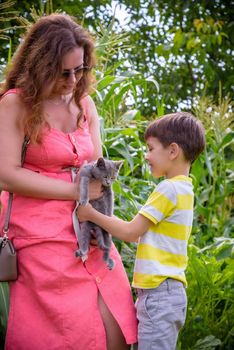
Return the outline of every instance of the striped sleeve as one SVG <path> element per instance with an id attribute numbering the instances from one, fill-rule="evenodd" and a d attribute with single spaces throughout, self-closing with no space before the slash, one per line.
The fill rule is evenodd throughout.
<path id="1" fill-rule="evenodd" d="M 156 224 L 172 214 L 176 206 L 177 200 L 176 192 L 172 183 L 168 180 L 164 180 L 159 184 L 155 190 L 149 197 L 147 201 L 144 206 L 140 209 L 139 213 L 147 218 L 155 224 Z"/>

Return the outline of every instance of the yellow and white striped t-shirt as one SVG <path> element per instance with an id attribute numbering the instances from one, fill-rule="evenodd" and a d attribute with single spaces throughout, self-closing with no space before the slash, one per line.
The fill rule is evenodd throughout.
<path id="1" fill-rule="evenodd" d="M 155 288 L 164 280 L 169 277 L 182 281 L 185 285 L 187 284 L 184 272 L 187 266 L 187 247 L 188 239 L 191 233 L 193 217 L 193 207 L 194 197 L 192 181 L 189 177 L 182 175 L 162 181 L 155 190 L 149 197 L 146 203 L 138 213 L 148 218 L 152 223 L 149 229 L 139 240 L 137 249 L 133 280 L 133 286 L 139 288 Z"/>

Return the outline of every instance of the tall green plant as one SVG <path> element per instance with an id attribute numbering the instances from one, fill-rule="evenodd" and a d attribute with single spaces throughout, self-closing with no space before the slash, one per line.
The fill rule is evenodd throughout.
<path id="1" fill-rule="evenodd" d="M 180 349 L 193 350 L 211 349 L 228 350 L 233 349 L 234 341 L 234 308 L 233 299 L 234 295 L 233 291 L 234 285 L 234 239 L 229 239 L 221 237 L 215 239 L 214 243 L 201 249 L 193 245 L 189 245 L 189 263 L 187 272 L 188 286 L 187 292 L 188 296 L 188 307 L 187 318 L 185 326 L 181 333 L 179 343 Z"/>
<path id="2" fill-rule="evenodd" d="M 25 17 L 21 16 L 18 10 L 12 10 L 16 4 L 16 0 L 8 0 L 3 3 L 0 3 L 0 23 L 3 22 L 4 26 L 0 30 L 0 40 L 8 41 L 7 49 L 8 53 L 7 61 L 3 61 L 1 66 L 0 64 L 0 82 L 4 80 L 4 73 L 6 66 L 10 64 L 11 58 L 13 53 L 12 50 L 13 43 L 12 36 L 12 30 L 16 33 L 20 30 L 24 32 L 31 24 L 35 22 L 41 17 L 46 14 L 49 14 L 53 12 L 53 1 L 51 0 L 41 1 L 43 0 L 38 0 L 39 5 L 39 9 L 37 11 L 33 5 L 29 12 L 30 20 Z M 18 41 L 20 35 L 16 35 Z M 14 21 L 15 24 L 12 24 L 12 21 Z"/>
<path id="3" fill-rule="evenodd" d="M 234 190 L 234 122 L 233 103 L 228 99 L 220 99 L 219 104 L 214 104 L 212 100 L 207 98 L 201 98 L 195 109 L 195 113 L 202 121 L 206 129 L 206 140 L 207 144 L 205 153 L 196 161 L 192 168 L 192 175 L 194 179 L 196 204 L 194 227 L 194 233 L 196 236 L 196 242 L 200 247 L 212 241 L 214 237 L 224 236 L 233 238 L 234 232 L 233 204 Z"/>
<path id="4" fill-rule="evenodd" d="M 12 20 L 18 19 L 18 11 L 13 11 L 9 10 L 15 3 L 17 1 L 12 1 L 10 0 L 0 4 L 0 23 L 8 24 L 9 21 Z M 6 25 L 5 27 L 1 28 L 0 29 L 0 41 L 4 41 L 9 43 L 8 54 L 8 62 L 10 61 L 12 52 L 12 42 L 11 38 L 8 34 L 9 31 L 13 29 L 10 25 Z M 3 79 L 3 71 L 6 65 L 2 64 L 0 66 L 0 83 Z"/>
<path id="5" fill-rule="evenodd" d="M 10 10 L 11 7 L 15 5 L 16 1 L 14 0 L 9 0 L 2 3 L 0 3 L 0 22 L 7 23 L 11 20 L 18 19 L 19 12 L 16 10 Z M 1 28 L 0 31 L 0 39 L 7 40 L 9 40 L 9 36 L 7 34 L 8 31 L 12 29 L 13 29 L 10 25 L 9 27 Z"/>
<path id="6" fill-rule="evenodd" d="M 139 110 L 138 99 L 138 95 L 143 92 L 142 96 L 146 96 L 150 84 L 154 86 L 156 93 L 160 90 L 157 81 L 152 78 L 146 78 L 141 74 L 135 70 L 133 65 L 125 60 L 120 58 L 123 53 L 129 52 L 132 48 L 134 44 L 129 44 L 129 34 L 125 32 L 116 32 L 114 29 L 115 20 L 113 16 L 109 26 L 105 27 L 99 24 L 100 29 L 96 36 L 96 41 L 97 65 L 95 70 L 97 83 L 93 94 L 98 110 L 100 116 L 103 117 L 106 127 L 119 126 L 127 126 L 132 120 L 139 121 L 143 119 Z M 126 63 L 129 69 L 126 72 Z"/>

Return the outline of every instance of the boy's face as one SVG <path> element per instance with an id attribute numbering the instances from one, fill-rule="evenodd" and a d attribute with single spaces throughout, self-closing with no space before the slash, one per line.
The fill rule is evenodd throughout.
<path id="1" fill-rule="evenodd" d="M 148 150 L 145 157 L 150 167 L 152 175 L 156 178 L 158 178 L 162 176 L 167 176 L 169 170 L 171 165 L 170 156 L 169 158 L 170 152 L 170 147 L 164 147 L 157 138 L 153 137 L 149 137 L 146 142 L 148 149 Z"/>

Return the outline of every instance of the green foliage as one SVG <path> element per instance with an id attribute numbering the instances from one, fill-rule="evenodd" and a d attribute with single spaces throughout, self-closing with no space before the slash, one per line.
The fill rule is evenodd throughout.
<path id="1" fill-rule="evenodd" d="M 3 23 L 7 23 L 12 20 L 16 20 L 18 17 L 18 11 L 14 10 L 10 10 L 8 9 L 15 5 L 16 1 L 13 1 L 9 0 L 2 3 L 0 3 L 0 23 L 5 22 Z M 8 28 L 0 29 L 0 39 L 7 40 L 11 39 L 10 38 L 9 36 L 4 33 L 13 28 L 9 27 Z"/>
<path id="2" fill-rule="evenodd" d="M 18 1 L 6 0 L 4 3 L 0 4 L 0 24 L 2 21 L 3 26 L 0 30 L 0 40 L 4 40 L 4 44 L 0 50 L 4 52 L 3 57 L 5 56 L 5 62 L 2 58 L 0 66 L 0 81 L 2 81 L 4 76 L 4 71 L 7 65 L 10 61 L 12 56 L 12 52 L 15 52 L 16 48 L 19 43 L 19 38 L 31 24 L 45 14 L 53 13 L 53 7 L 52 0 L 47 0 L 46 2 L 40 1 L 38 3 L 39 7 L 35 8 L 33 3 L 31 8 L 28 7 L 28 3 L 24 10 L 26 11 L 25 16 L 21 16 L 20 11 L 20 6 L 17 6 Z M 17 7 L 17 10 L 14 9 L 15 5 Z M 12 34 L 17 33 L 17 36 Z M 22 1 L 20 5 L 22 6 Z"/>
<path id="3" fill-rule="evenodd" d="M 9 62 L 11 57 L 12 47 L 12 41 L 11 37 L 6 34 L 13 28 L 7 24 L 10 22 L 8 21 L 17 20 L 18 16 L 18 12 L 14 10 L 9 10 L 14 4 L 15 6 L 15 1 L 7 0 L 9 1 L 3 2 L 5 3 L 0 3 L 0 23 L 4 23 L 7 27 L 3 28 L 0 28 L 0 41 L 4 41 L 4 43 L 7 43 L 8 47 L 8 51 L 6 59 L 7 62 Z M 4 68 L 0 69 L 0 83 L 3 79 L 3 75 L 2 74 L 3 69 Z M 0 62 L 0 66 L 1 68 L 1 64 Z"/>
<path id="4" fill-rule="evenodd" d="M 189 350 L 208 349 L 218 349 L 216 348 L 228 350 L 233 348 L 234 322 L 234 311 L 233 296 L 234 280 L 234 262 L 233 258 L 234 252 L 234 239 L 227 239 L 223 238 L 216 239 L 213 244 L 202 249 L 200 249 L 193 245 L 189 245 L 189 263 L 187 272 L 188 286 L 187 292 L 188 298 L 188 308 L 186 324 L 180 335 L 180 348 Z"/>
<path id="5" fill-rule="evenodd" d="M 233 57 L 232 53 L 234 40 L 233 21 L 233 1 L 225 1 L 217 0 L 211 1 L 197 0 L 174 1 L 156 0 L 150 0 L 133 2 L 129 0 L 121 1 L 125 6 L 129 17 L 128 24 L 132 43 L 136 43 L 135 47 L 128 53 L 127 59 L 132 61 L 137 70 L 147 76 L 156 76 L 160 86 L 160 97 L 164 97 L 166 111 L 175 110 L 180 102 L 190 110 L 195 96 L 205 94 L 213 97 L 217 103 L 219 95 L 219 85 L 221 81 L 223 95 L 233 94 Z M 141 110 L 144 115 L 151 114 L 154 106 L 155 96 L 154 91 L 150 91 L 145 104 L 141 106 Z"/>
<path id="6" fill-rule="evenodd" d="M 113 18 L 109 25 L 105 29 L 100 23 L 99 25 L 100 29 L 96 41 L 97 65 L 95 70 L 96 76 L 96 84 L 94 92 L 92 96 L 97 104 L 99 115 L 105 119 L 105 126 L 126 126 L 134 120 L 143 120 L 140 111 L 140 107 L 137 102 L 140 93 L 143 93 L 143 97 L 147 96 L 149 89 L 154 88 L 156 93 L 160 90 L 157 81 L 151 78 L 146 78 L 140 73 L 131 68 L 127 71 L 121 71 L 121 66 L 123 62 L 123 59 L 113 63 L 113 57 L 119 57 L 119 51 L 122 55 L 126 52 L 133 46 L 129 44 L 129 34 L 121 31 L 116 33 L 113 28 L 114 24 L 114 20 Z"/>
<path id="7" fill-rule="evenodd" d="M 7 325 L 9 306 L 9 301 L 8 288 L 8 284 L 4 282 L 0 283 L 0 349 L 3 349 L 3 347 L 5 335 Z"/>
<path id="8" fill-rule="evenodd" d="M 228 99 L 221 99 L 217 106 L 211 99 L 206 98 L 202 98 L 197 105 L 195 109 L 195 113 L 202 121 L 206 128 L 206 140 L 207 144 L 205 153 L 195 162 L 192 168 L 192 175 L 194 180 L 195 196 L 195 213 L 193 233 L 195 238 L 195 243 L 201 247 L 206 244 L 212 242 L 214 237 L 224 236 L 227 237 L 234 237 L 234 226 L 233 209 L 234 187 L 234 122 L 233 103 Z"/>

